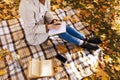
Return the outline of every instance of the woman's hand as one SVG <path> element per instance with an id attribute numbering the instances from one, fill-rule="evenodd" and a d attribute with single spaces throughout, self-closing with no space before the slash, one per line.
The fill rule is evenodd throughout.
<path id="1" fill-rule="evenodd" d="M 55 22 L 57 23 L 49 24 L 48 23 L 47 28 L 50 29 L 55 29 L 56 30 L 60 28 L 61 26 L 61 22 Z"/>
<path id="2" fill-rule="evenodd" d="M 57 21 L 58 22 L 52 23 L 55 25 L 61 25 L 61 22 Z"/>

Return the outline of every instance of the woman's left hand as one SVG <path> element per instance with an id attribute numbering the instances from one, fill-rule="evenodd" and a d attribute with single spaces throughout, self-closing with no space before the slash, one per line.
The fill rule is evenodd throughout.
<path id="1" fill-rule="evenodd" d="M 48 27 L 46 28 L 51 29 L 55 29 L 56 30 L 60 28 L 62 26 L 59 24 L 60 25 L 56 24 L 58 25 L 54 24 L 50 24 L 46 26 Z"/>
<path id="2" fill-rule="evenodd" d="M 56 25 L 61 25 L 61 23 L 62 22 L 58 21 L 52 24 Z"/>

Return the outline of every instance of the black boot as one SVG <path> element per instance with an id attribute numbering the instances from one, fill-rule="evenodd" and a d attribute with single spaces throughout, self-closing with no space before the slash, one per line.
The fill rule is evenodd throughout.
<path id="1" fill-rule="evenodd" d="M 93 37 L 95 38 L 86 39 L 87 42 L 91 43 L 98 44 L 102 43 L 101 39 L 97 37 Z"/>
<path id="2" fill-rule="evenodd" d="M 81 47 L 87 49 L 88 51 L 92 50 L 96 50 L 100 48 L 96 45 L 92 43 L 84 42 L 82 46 L 81 44 Z"/>

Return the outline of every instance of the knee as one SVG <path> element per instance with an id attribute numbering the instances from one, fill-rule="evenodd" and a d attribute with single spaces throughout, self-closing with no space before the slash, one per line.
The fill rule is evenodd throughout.
<path id="1" fill-rule="evenodd" d="M 66 29 L 69 29 L 71 27 L 68 25 L 66 25 Z"/>

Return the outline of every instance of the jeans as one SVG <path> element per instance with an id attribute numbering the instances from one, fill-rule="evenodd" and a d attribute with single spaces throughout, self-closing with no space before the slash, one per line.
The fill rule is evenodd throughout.
<path id="1" fill-rule="evenodd" d="M 67 41 L 75 44 L 78 45 L 80 44 L 80 40 L 84 40 L 85 38 L 86 37 L 75 29 L 69 26 L 66 26 L 66 32 L 64 33 L 58 34 L 59 37 Z"/>

